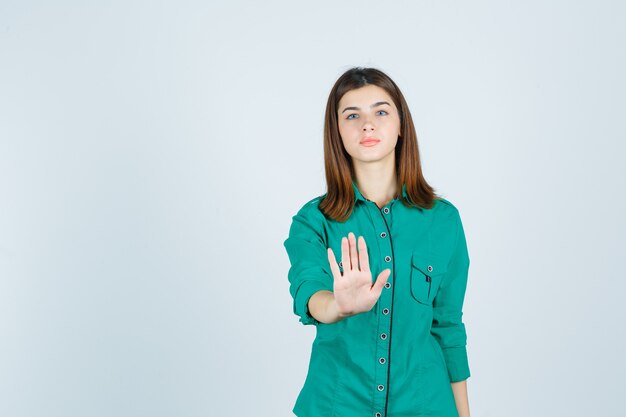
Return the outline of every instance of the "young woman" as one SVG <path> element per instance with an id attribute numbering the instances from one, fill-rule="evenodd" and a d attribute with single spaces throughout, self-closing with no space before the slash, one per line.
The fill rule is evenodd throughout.
<path id="1" fill-rule="evenodd" d="M 314 324 L 316 328 L 307 377 L 292 411 L 299 417 L 406 417 L 423 416 L 438 417 L 469 416 L 466 380 L 470 375 L 466 350 L 466 330 L 461 318 L 470 260 L 459 210 L 449 201 L 437 196 L 422 174 L 415 128 L 406 101 L 396 84 L 385 74 L 377 69 L 356 67 L 347 71 L 337 80 L 330 93 L 325 114 L 324 145 L 327 192 L 306 203 L 293 218 L 288 237 L 284 242 L 291 264 L 288 275 L 294 312 L 303 324 Z"/>

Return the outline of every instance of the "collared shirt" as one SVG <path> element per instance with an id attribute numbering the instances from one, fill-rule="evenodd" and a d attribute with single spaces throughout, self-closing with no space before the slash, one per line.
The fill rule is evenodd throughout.
<path id="1" fill-rule="evenodd" d="M 316 326 L 307 376 L 292 411 L 299 417 L 371 417 L 432 416 L 450 417 L 458 415 L 450 382 L 462 381 L 470 376 L 466 347 L 466 330 L 461 316 L 468 276 L 469 258 L 463 226 L 457 209 L 449 200 L 437 199 L 431 210 L 415 206 L 406 207 L 397 197 L 382 207 L 364 197 L 353 182 L 355 194 L 354 209 L 349 219 L 342 223 L 326 217 L 317 207 L 324 194 L 309 201 L 293 217 L 288 237 L 284 243 L 291 265 L 288 274 L 294 312 L 303 324 Z M 331 247 L 337 260 L 341 262 L 341 239 L 350 232 L 365 237 L 373 283 L 382 270 L 389 268 L 391 273 L 378 301 L 370 311 L 357 314 L 331 324 L 319 323 L 308 311 L 308 301 L 313 294 L 321 290 L 333 291 L 333 277 L 327 255 L 327 248 Z M 402 194 L 406 197 L 406 186 L 402 186 Z"/>

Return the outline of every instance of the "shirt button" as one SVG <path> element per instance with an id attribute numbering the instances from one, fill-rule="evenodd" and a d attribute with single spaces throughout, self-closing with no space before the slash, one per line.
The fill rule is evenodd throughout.
<path id="1" fill-rule="evenodd" d="M 390 288 L 391 286 L 392 285 L 388 282 L 385 283 L 385 288 Z"/>
<path id="2" fill-rule="evenodd" d="M 341 260 L 338 264 L 339 267 L 342 267 L 342 262 Z"/>
<path id="3" fill-rule="evenodd" d="M 382 417 L 382 414 L 380 412 L 376 412 L 375 417 Z"/>
<path id="4" fill-rule="evenodd" d="M 382 333 L 380 336 L 381 339 L 384 340 L 388 337 L 387 336 L 385 333 Z"/>
<path id="5" fill-rule="evenodd" d="M 386 232 L 381 232 L 380 235 L 381 238 L 385 238 L 387 236 Z"/>
<path id="6" fill-rule="evenodd" d="M 382 391 L 384 390 L 384 386 L 382 385 L 378 385 L 378 391 Z"/>
<path id="7" fill-rule="evenodd" d="M 389 313 L 389 309 L 388 308 L 384 308 L 382 311 L 384 315 L 387 315 Z"/>
<path id="8" fill-rule="evenodd" d="M 427 269 L 430 273 L 431 272 L 433 271 L 433 267 L 430 265 L 428 265 Z"/>
<path id="9" fill-rule="evenodd" d="M 390 256 L 385 256 L 384 260 L 386 261 L 384 262 L 390 262 L 391 258 Z"/>
<path id="10" fill-rule="evenodd" d="M 379 363 L 381 364 L 384 364 L 386 361 L 384 357 L 382 357 L 379 359 Z"/>
<path id="11" fill-rule="evenodd" d="M 387 214 L 389 213 L 389 208 L 387 207 L 386 206 L 383 210 L 384 213 Z"/>

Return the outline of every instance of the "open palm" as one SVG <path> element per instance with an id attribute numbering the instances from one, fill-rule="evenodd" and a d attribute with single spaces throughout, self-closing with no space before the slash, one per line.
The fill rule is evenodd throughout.
<path id="1" fill-rule="evenodd" d="M 378 276 L 375 282 L 372 286 L 372 275 L 370 269 L 366 243 L 361 235 L 358 239 L 358 253 L 357 249 L 357 241 L 354 234 L 350 232 L 347 238 L 343 236 L 341 245 L 342 255 L 343 275 L 340 271 L 332 249 L 328 248 L 328 257 L 334 280 L 334 297 L 339 314 L 344 317 L 371 310 L 379 298 L 383 288 L 392 270 L 386 268 Z"/>

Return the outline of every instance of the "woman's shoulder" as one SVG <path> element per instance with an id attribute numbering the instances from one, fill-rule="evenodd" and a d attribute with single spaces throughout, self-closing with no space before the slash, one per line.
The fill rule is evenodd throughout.
<path id="1" fill-rule="evenodd" d="M 447 199 L 442 197 L 435 198 L 436 206 L 440 206 L 440 209 L 445 210 L 458 211 L 457 207 L 451 201 Z"/>
<path id="2" fill-rule="evenodd" d="M 440 197 L 435 198 L 435 203 L 432 210 L 436 218 L 442 221 L 447 222 L 451 222 L 456 223 L 456 222 L 460 216 L 458 207 L 453 202 L 446 198 Z"/>
<path id="3" fill-rule="evenodd" d="M 323 196 L 317 196 L 300 205 L 296 212 L 291 219 L 291 224 L 289 233 L 290 237 L 297 236 L 309 236 L 307 239 L 312 235 L 319 236 L 323 236 L 326 225 L 326 219 L 325 217 L 319 208 L 319 204 Z"/>
<path id="4" fill-rule="evenodd" d="M 319 208 L 319 204 L 326 194 L 322 194 L 311 199 L 305 203 L 304 202 L 303 208 L 306 207 L 318 209 Z"/>
<path id="5" fill-rule="evenodd" d="M 325 194 L 319 195 L 307 201 L 298 208 L 295 216 L 316 217 L 321 220 L 324 216 L 319 207 L 320 203 L 325 196 Z"/>
<path id="6" fill-rule="evenodd" d="M 298 213 L 302 212 L 319 211 L 319 204 L 325 195 L 324 193 L 324 195 L 320 195 L 310 199 L 303 204 L 302 203 L 299 209 L 298 208 Z"/>

